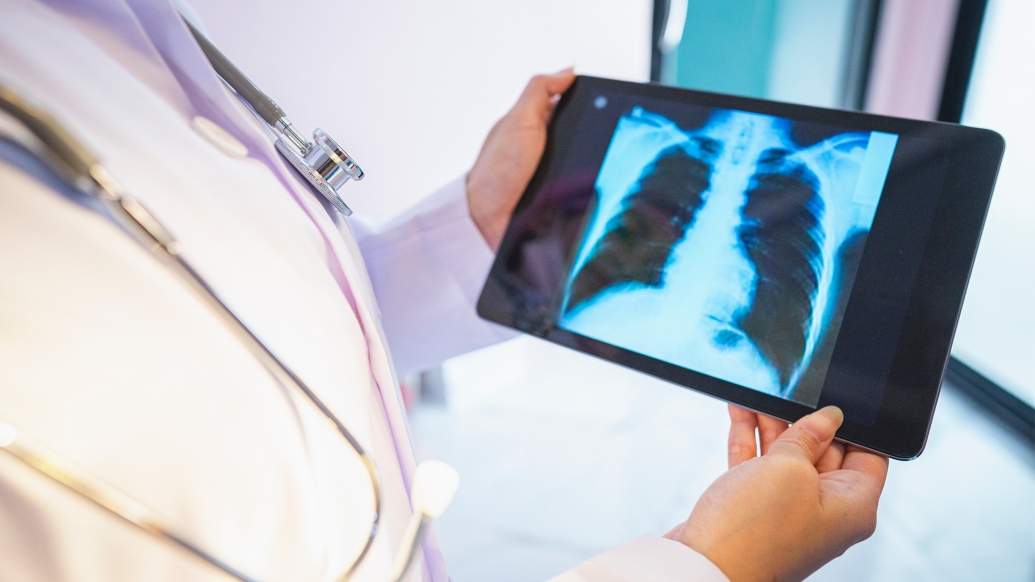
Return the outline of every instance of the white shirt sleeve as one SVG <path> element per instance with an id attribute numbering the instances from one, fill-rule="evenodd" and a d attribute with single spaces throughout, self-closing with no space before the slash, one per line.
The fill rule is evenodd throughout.
<path id="1" fill-rule="evenodd" d="M 550 582 L 729 582 L 727 577 L 705 557 L 682 543 L 652 535 L 645 535 L 633 541 L 605 552 L 554 578 Z"/>
<path id="2" fill-rule="evenodd" d="M 373 228 L 359 219 L 352 222 L 382 315 L 382 322 L 397 370 L 400 375 L 433 367 L 448 358 L 514 337 L 517 333 L 478 318 L 475 306 L 492 263 L 494 255 L 470 217 L 466 194 L 466 174 L 443 187 L 400 217 L 379 228 Z"/>

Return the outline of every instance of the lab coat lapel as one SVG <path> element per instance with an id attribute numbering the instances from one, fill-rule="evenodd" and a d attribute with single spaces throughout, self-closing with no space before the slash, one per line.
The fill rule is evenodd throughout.
<path id="1" fill-rule="evenodd" d="M 239 110 L 229 102 L 222 83 L 182 21 L 180 15 L 170 3 L 163 1 L 139 0 L 126 0 L 126 4 L 133 13 L 153 45 L 164 61 L 168 71 L 175 79 L 196 109 L 197 113 L 215 122 L 245 145 L 251 155 L 269 165 L 269 157 L 273 150 L 267 139 L 253 132 Z"/>
<path id="2" fill-rule="evenodd" d="M 42 0 L 44 4 L 78 24 L 77 28 L 110 56 L 177 110 L 189 119 L 198 114 L 174 76 L 170 74 L 164 60 L 149 38 L 132 11 L 123 2 L 108 0 Z"/>

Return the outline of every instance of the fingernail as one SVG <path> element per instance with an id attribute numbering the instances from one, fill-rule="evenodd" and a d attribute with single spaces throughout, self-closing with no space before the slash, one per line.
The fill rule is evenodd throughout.
<path id="1" fill-rule="evenodd" d="M 805 421 L 801 427 L 815 436 L 819 441 L 823 442 L 832 438 L 844 420 L 843 412 L 836 406 L 827 406 L 806 417 Z"/>

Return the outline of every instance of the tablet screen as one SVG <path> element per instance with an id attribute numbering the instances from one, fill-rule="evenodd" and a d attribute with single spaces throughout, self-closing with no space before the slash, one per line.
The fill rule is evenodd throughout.
<path id="1" fill-rule="evenodd" d="M 866 132 L 743 111 L 685 105 L 683 124 L 638 104 L 620 116 L 595 181 L 595 197 L 565 280 L 558 324 L 561 328 L 759 391 L 814 407 L 818 401 L 845 309 L 899 136 L 879 131 Z M 602 94 L 594 98 L 594 108 L 607 108 L 609 99 Z"/>
<path id="2" fill-rule="evenodd" d="M 793 420 L 820 406 L 838 405 L 846 416 L 839 437 L 902 458 L 911 458 L 922 449 L 1002 151 L 1002 138 L 989 131 L 580 76 L 558 104 L 541 163 L 515 210 L 477 307 L 482 317 L 780 418 Z"/>

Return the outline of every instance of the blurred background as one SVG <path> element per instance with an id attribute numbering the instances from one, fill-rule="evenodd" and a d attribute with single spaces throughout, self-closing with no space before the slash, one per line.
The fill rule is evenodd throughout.
<path id="1" fill-rule="evenodd" d="M 892 463 L 875 535 L 816 573 L 810 580 L 881 581 L 956 580 L 1035 581 L 1035 189 L 1028 175 L 1035 164 L 1035 34 L 1035 3 L 1025 0 L 439 0 L 194 0 L 213 41 L 304 127 L 320 126 L 338 138 L 367 171 L 367 179 L 349 187 L 355 211 L 385 221 L 469 169 L 489 128 L 511 105 L 531 75 L 574 66 L 579 73 L 674 85 L 799 103 L 990 127 L 1003 134 L 1009 145 L 980 248 L 927 450 L 918 461 Z M 699 394 L 526 336 L 452 360 L 404 382 L 418 452 L 456 465 L 463 479 L 456 502 L 435 526 L 454 582 L 545 580 L 606 549 L 648 532 L 662 534 L 687 516 L 701 491 L 725 469 L 726 405 Z"/>

